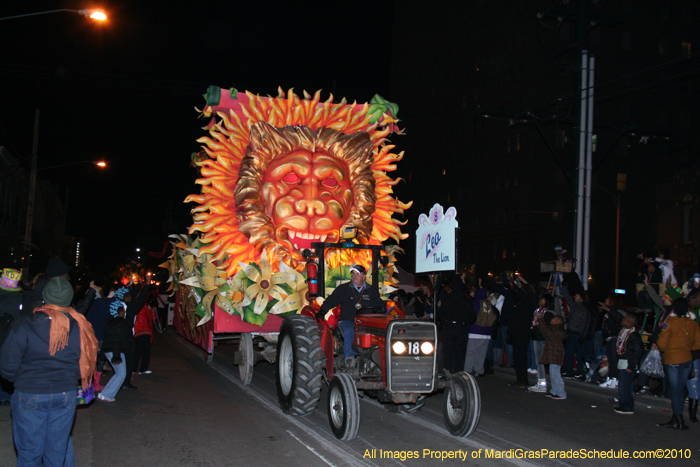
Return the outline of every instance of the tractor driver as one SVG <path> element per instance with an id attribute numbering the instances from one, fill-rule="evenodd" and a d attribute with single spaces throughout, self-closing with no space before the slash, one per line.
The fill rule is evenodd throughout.
<path id="1" fill-rule="evenodd" d="M 323 319 L 328 312 L 340 304 L 340 314 L 338 323 L 341 329 L 344 340 L 344 351 L 346 368 L 354 366 L 355 353 L 352 347 L 354 339 L 354 319 L 357 313 L 369 312 L 378 307 L 385 309 L 386 305 L 381 299 L 377 290 L 371 287 L 365 282 L 366 270 L 364 266 L 356 264 L 351 267 L 351 281 L 337 287 L 323 303 L 320 310 L 316 315 L 317 319 Z"/>

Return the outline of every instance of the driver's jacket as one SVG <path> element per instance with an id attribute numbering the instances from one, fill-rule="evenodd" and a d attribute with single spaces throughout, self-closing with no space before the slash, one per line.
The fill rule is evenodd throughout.
<path id="1" fill-rule="evenodd" d="M 385 308 L 385 304 L 381 299 L 377 290 L 365 283 L 361 291 L 357 291 L 352 282 L 348 282 L 337 287 L 327 299 L 322 303 L 321 310 L 326 313 L 340 304 L 340 313 L 339 320 L 353 320 L 356 314 L 360 313 L 377 312 L 371 308 L 380 307 Z M 355 307 L 359 302 L 361 309 L 359 310 Z"/>

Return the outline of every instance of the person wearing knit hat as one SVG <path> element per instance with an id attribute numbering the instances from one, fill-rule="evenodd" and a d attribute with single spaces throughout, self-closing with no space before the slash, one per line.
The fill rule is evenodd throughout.
<path id="1" fill-rule="evenodd" d="M 71 284 L 63 277 L 55 277 L 46 284 L 42 293 L 45 303 L 33 310 L 31 318 L 22 320 L 12 328 L 0 351 L 0 374 L 16 386 L 11 402 L 14 441 L 18 457 L 17 465 L 35 465 L 43 461 L 43 465 L 74 465 L 72 442 L 70 433 L 75 413 L 78 380 L 85 390 L 94 375 L 98 347 L 93 328 L 84 317 L 69 306 L 73 295 Z"/>
<path id="2" fill-rule="evenodd" d="M 65 278 L 57 277 L 52 279 L 44 289 L 42 293 L 42 297 L 46 305 L 56 305 L 60 307 L 66 307 L 70 305 L 73 297 L 73 289 L 70 283 Z"/>
<path id="3" fill-rule="evenodd" d="M 46 269 L 46 276 L 50 279 L 54 277 L 63 277 L 67 280 L 71 268 L 65 263 L 56 257 L 51 257 Z"/>
<path id="4" fill-rule="evenodd" d="M 70 280 L 69 273 L 71 269 L 68 265 L 56 257 L 50 258 L 45 272 L 34 277 L 30 282 L 34 284 L 33 288 L 24 292 L 22 300 L 22 309 L 24 314 L 31 316 L 32 311 L 43 304 L 43 289 L 53 277 L 61 277 L 67 281 Z M 72 308 L 80 314 L 85 315 L 96 295 L 96 287 L 91 283 L 82 300 Z"/>

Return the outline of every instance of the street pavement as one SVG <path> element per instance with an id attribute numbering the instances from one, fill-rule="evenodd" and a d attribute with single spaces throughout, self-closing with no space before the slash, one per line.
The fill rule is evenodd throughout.
<path id="1" fill-rule="evenodd" d="M 635 415 L 615 415 L 607 398 L 616 395 L 616 390 L 599 388 L 595 385 L 566 380 L 568 400 L 553 401 L 543 395 L 505 386 L 514 379 L 513 369 L 498 369 L 496 374 L 478 380 L 482 398 L 482 413 L 479 428 L 470 438 L 454 438 L 445 429 L 442 417 L 442 393 L 429 397 L 424 408 L 418 414 L 408 415 L 389 412 L 375 401 L 365 397 L 361 402 L 360 432 L 355 440 L 344 442 L 333 437 L 327 419 L 325 386 L 316 413 L 305 417 L 286 416 L 278 408 L 275 390 L 274 366 L 264 362 L 256 365 L 252 385 L 244 386 L 238 379 L 238 371 L 231 361 L 232 345 L 218 345 L 213 363 L 207 363 L 202 352 L 169 330 L 155 338 L 151 364 L 152 374 L 136 376 L 133 380 L 138 390 L 121 390 L 115 403 L 96 402 L 78 409 L 72 433 L 78 467 L 143 466 L 317 466 L 445 465 L 465 462 L 474 465 L 656 465 L 660 460 L 558 459 L 486 458 L 487 454 L 542 455 L 542 450 L 567 452 L 596 450 L 614 454 L 622 450 L 650 450 L 677 458 L 661 461 L 665 465 L 694 465 L 700 463 L 698 440 L 699 424 L 692 424 L 687 432 L 656 427 L 655 423 L 667 421 L 671 416 L 669 400 L 650 396 L 637 397 Z M 12 441 L 10 407 L 0 407 L 0 467 L 17 465 Z M 466 455 L 466 459 L 439 459 L 443 452 L 457 456 Z M 393 459 L 379 458 L 388 452 Z M 417 459 L 407 458 L 415 453 Z"/>

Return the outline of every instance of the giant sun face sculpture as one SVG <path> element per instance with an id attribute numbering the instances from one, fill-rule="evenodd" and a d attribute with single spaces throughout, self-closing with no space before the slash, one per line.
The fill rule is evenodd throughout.
<path id="1" fill-rule="evenodd" d="M 372 214 L 375 209 L 375 184 L 371 169 L 372 160 L 372 144 L 367 133 L 363 132 L 347 135 L 335 130 L 325 128 L 314 131 L 304 126 L 276 128 L 264 122 L 253 124 L 249 148 L 242 163 L 235 191 L 235 198 L 240 231 L 250 238 L 251 243 L 259 250 L 270 249 L 271 256 L 293 264 L 303 261 L 302 250 L 311 247 L 312 242 L 337 242 L 340 228 L 349 226 L 357 227 L 361 241 L 369 239 L 372 228 Z"/>
<path id="2" fill-rule="evenodd" d="M 389 143 L 390 125 L 381 126 L 373 119 L 368 104 L 333 103 L 332 97 L 321 103 L 320 91 L 300 99 L 292 90 L 285 94 L 280 90 L 278 97 L 260 97 L 248 92 L 233 96 L 217 110 L 207 106 L 202 114 L 209 117 L 215 111 L 218 118 L 208 126 L 209 135 L 199 139 L 203 150 L 192 159 L 202 174 L 196 183 L 202 186 L 201 193 L 188 196 L 185 201 L 197 203 L 192 210 L 194 222 L 188 233 L 199 233 L 202 246 L 198 250 L 199 257 L 213 263 L 231 277 L 241 270 L 241 264 L 257 263 L 265 250 L 274 270 L 282 261 L 299 271 L 304 269 L 302 251 L 315 241 L 338 242 L 338 230 L 346 226 L 358 227 L 358 243 L 379 245 L 389 238 L 399 241 L 408 237 L 399 228 L 406 223 L 393 217 L 411 206 L 393 198 L 393 186 L 400 181 L 389 176 L 404 155 L 392 153 L 394 146 Z M 329 267 L 359 263 L 369 265 L 370 257 L 365 250 L 329 249 L 325 256 Z"/>

